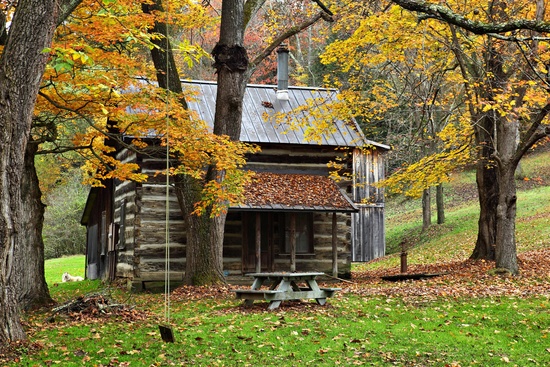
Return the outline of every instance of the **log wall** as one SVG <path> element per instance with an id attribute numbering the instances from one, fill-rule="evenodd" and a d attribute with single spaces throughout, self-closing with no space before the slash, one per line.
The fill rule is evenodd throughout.
<path id="1" fill-rule="evenodd" d="M 134 282 L 164 279 L 166 243 L 166 176 L 157 173 L 165 168 L 165 159 L 138 157 L 133 153 L 123 149 L 118 158 L 128 162 L 137 162 L 144 173 L 151 176 L 145 183 L 116 182 L 114 209 L 114 221 L 121 226 L 116 248 L 118 260 L 116 271 L 117 277 L 126 278 Z M 383 192 L 369 185 L 352 189 L 351 182 L 340 184 L 348 187 L 355 202 L 362 205 L 360 214 L 337 213 L 337 252 L 339 277 L 350 277 L 352 260 L 382 256 L 385 249 L 379 245 L 384 243 L 383 226 Z M 259 171 L 283 173 L 328 174 L 327 163 L 343 153 L 337 153 L 332 149 L 268 146 L 259 154 L 249 157 L 249 167 Z M 332 274 L 332 213 L 317 212 L 314 216 L 314 254 L 296 254 L 296 267 L 298 271 L 320 271 Z M 170 188 L 168 213 L 169 217 L 170 279 L 175 280 L 183 279 L 185 268 L 185 224 L 174 191 Z M 229 275 L 242 274 L 244 225 L 242 213 L 231 210 L 227 216 L 224 241 L 224 272 Z M 354 154 L 353 170 L 358 182 L 376 182 L 383 174 L 383 167 L 376 153 L 363 157 Z M 290 256 L 279 248 L 276 240 L 273 259 L 274 270 L 289 271 Z M 361 198 L 376 198 L 376 206 Z M 377 244 L 373 250 L 368 248 L 373 244 Z M 352 229 L 360 229 L 358 233 L 353 233 Z M 374 170 L 368 167 L 374 164 Z M 354 243 L 362 245 L 352 247 Z"/>

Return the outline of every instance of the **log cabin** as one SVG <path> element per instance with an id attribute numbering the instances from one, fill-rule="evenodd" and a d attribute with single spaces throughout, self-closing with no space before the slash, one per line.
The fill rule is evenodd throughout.
<path id="1" fill-rule="evenodd" d="M 251 184 L 245 186 L 245 201 L 230 206 L 225 226 L 223 250 L 224 274 L 228 277 L 263 271 L 316 271 L 342 278 L 350 278 L 352 261 L 368 261 L 385 255 L 384 211 L 384 190 L 374 185 L 384 177 L 384 154 L 390 147 L 367 139 L 355 121 L 334 120 L 332 128 L 326 130 L 317 141 L 306 140 L 306 126 L 290 128 L 270 117 L 281 112 L 288 112 L 313 101 L 330 101 L 337 97 L 337 90 L 287 86 L 284 75 L 279 75 L 278 85 L 247 85 L 244 99 L 241 141 L 259 145 L 261 151 L 247 157 L 247 168 L 256 173 Z M 186 222 L 181 213 L 174 192 L 167 199 L 165 179 L 153 175 L 166 166 L 165 159 L 143 155 L 119 146 L 115 157 L 121 161 L 138 163 L 141 171 L 151 177 L 145 182 L 107 180 L 102 188 L 94 187 L 90 191 L 81 221 L 87 229 L 86 278 L 108 280 L 121 279 L 136 290 L 143 289 L 146 282 L 165 280 L 166 245 L 168 241 L 170 256 L 170 281 L 182 280 L 185 272 L 186 240 Z M 197 89 L 199 98 L 188 104 L 205 122 L 214 122 L 216 83 L 203 81 L 182 81 L 183 87 Z M 350 178 L 336 183 L 330 176 L 330 163 L 336 160 L 344 160 Z"/>

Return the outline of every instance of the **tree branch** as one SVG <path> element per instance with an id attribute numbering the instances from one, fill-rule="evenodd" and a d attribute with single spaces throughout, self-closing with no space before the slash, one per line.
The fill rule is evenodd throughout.
<path id="1" fill-rule="evenodd" d="M 249 24 L 251 19 L 254 17 L 261 7 L 265 4 L 266 0 L 247 0 L 244 6 L 244 17 L 243 22 L 245 31 Z"/>
<path id="2" fill-rule="evenodd" d="M 6 45 L 7 41 L 6 18 L 5 12 L 1 11 L 0 11 L 0 45 Z"/>
<path id="3" fill-rule="evenodd" d="M 249 65 L 249 73 L 251 74 L 257 66 L 279 46 L 284 41 L 292 36 L 297 34 L 305 29 L 309 27 L 321 19 L 331 22 L 333 21 L 332 17 L 328 16 L 324 11 L 322 11 L 312 17 L 305 20 L 302 23 L 290 28 L 280 35 L 274 39 L 272 43 L 267 46 L 260 54 L 255 57 L 253 61 Z"/>
<path id="4" fill-rule="evenodd" d="M 550 23 L 524 19 L 518 19 L 500 23 L 486 23 L 470 19 L 462 15 L 456 13 L 447 7 L 442 5 L 436 4 L 421 0 L 390 0 L 394 3 L 407 10 L 421 13 L 433 18 L 452 24 L 476 34 L 483 35 L 494 33 L 502 33 L 519 30 L 529 30 L 544 33 L 550 32 Z"/>
<path id="5" fill-rule="evenodd" d="M 541 126 L 542 122 L 550 113 L 550 103 L 547 103 L 538 113 L 533 120 L 529 129 L 524 136 L 526 140 L 519 146 L 517 150 L 516 155 L 518 161 L 536 142 L 545 137 L 550 135 L 550 126 Z"/>
<path id="6" fill-rule="evenodd" d="M 58 26 L 64 22 L 67 18 L 76 8 L 82 1 L 83 0 L 63 0 L 59 2 L 59 10 L 57 16 L 56 22 L 56 26 Z"/>
<path id="7" fill-rule="evenodd" d="M 331 16 L 335 15 L 320 1 L 322 0 L 312 0 L 319 5 L 324 12 L 330 16 Z"/>

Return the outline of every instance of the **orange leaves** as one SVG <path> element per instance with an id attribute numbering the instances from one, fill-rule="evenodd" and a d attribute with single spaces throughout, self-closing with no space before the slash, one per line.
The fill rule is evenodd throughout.
<path id="1" fill-rule="evenodd" d="M 339 208 L 350 208 L 350 204 L 344 199 L 337 186 L 331 179 L 323 176 L 319 176 L 295 174 L 279 174 L 263 172 L 261 173 L 256 173 L 246 185 L 244 195 L 245 199 L 244 203 L 250 205 L 275 205 L 320 207 Z"/>
<path id="2" fill-rule="evenodd" d="M 193 134 L 179 134 L 171 137 L 171 145 L 175 155 L 178 159 L 178 164 L 172 174 L 185 174 L 199 180 L 204 180 L 200 202 L 196 203 L 194 214 L 201 215 L 211 208 L 210 215 L 214 216 L 226 211 L 228 204 L 240 201 L 242 197 L 243 184 L 250 178 L 250 173 L 242 169 L 246 162 L 244 155 L 257 152 L 259 148 L 251 145 L 231 140 L 226 136 L 215 135 L 203 129 Z M 207 167 L 215 169 L 217 177 L 207 177 Z"/>
<path id="3" fill-rule="evenodd" d="M 140 138 L 163 137 L 167 118 L 174 129 L 183 128 L 181 134 L 200 135 L 186 126 L 191 125 L 189 113 L 184 110 L 179 102 L 180 96 L 170 95 L 144 79 L 154 80 L 155 69 L 149 60 L 149 47 L 153 47 L 151 39 L 162 35 L 152 35 L 147 31 L 158 19 L 166 20 L 164 13 L 144 14 L 140 2 L 125 0 L 104 0 L 100 1 L 84 1 L 67 21 L 58 28 L 52 47 L 43 51 L 50 53 L 50 59 L 36 108 L 36 115 L 55 121 L 58 138 L 73 142 L 74 146 L 88 150 L 80 150 L 87 161 L 83 168 L 88 175 L 88 181 L 95 185 L 101 185 L 101 180 L 115 178 L 142 181 L 147 177 L 139 173 L 136 165 L 118 161 L 113 155 L 115 135 L 135 137 L 131 144 L 132 149 L 144 149 L 147 144 Z M 170 1 L 169 6 L 186 10 L 181 12 L 171 12 L 170 21 L 188 29 L 203 28 L 214 21 L 206 16 L 203 7 L 191 0 Z M 186 42 L 180 48 L 182 53 L 192 56 L 191 63 L 206 55 L 197 45 Z M 107 118 L 110 126 L 107 130 Z"/>

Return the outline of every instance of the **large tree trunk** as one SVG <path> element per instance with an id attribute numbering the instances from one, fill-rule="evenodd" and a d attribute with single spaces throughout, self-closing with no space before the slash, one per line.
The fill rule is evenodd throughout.
<path id="1" fill-rule="evenodd" d="M 14 257 L 17 253 L 16 247 L 23 243 L 22 238 L 27 235 L 23 232 L 22 219 L 21 187 L 24 165 L 25 149 L 30 132 L 34 107 L 39 86 L 47 58 L 42 50 L 51 44 L 58 7 L 55 0 L 19 0 L 9 31 L 8 39 L 0 60 L 0 265 L 0 343 L 24 339 L 25 334 L 20 322 L 20 316 L 16 293 L 17 280 L 23 269 L 18 267 Z"/>
<path id="2" fill-rule="evenodd" d="M 489 163 L 486 159 L 480 159 L 477 165 L 476 174 L 476 178 L 480 209 L 480 213 L 478 223 L 478 235 L 474 249 L 470 257 L 472 259 L 476 259 L 495 260 L 496 229 L 496 209 L 498 201 L 498 189 L 499 183 L 496 168 L 493 163 Z"/>
<path id="3" fill-rule="evenodd" d="M 513 274 L 519 273 L 515 235 L 516 203 L 517 199 L 516 192 L 516 185 L 514 176 L 515 168 L 512 168 L 508 165 L 502 169 L 500 190 L 498 197 L 498 204 L 496 212 L 497 221 L 496 232 L 495 261 L 496 259 L 495 267 L 505 269 Z"/>
<path id="4" fill-rule="evenodd" d="M 247 83 L 248 58 L 246 50 L 243 46 L 244 32 L 244 0 L 224 0 L 222 6 L 222 17 L 219 41 L 212 52 L 215 59 L 215 67 L 218 75 L 217 82 L 217 90 L 214 133 L 227 135 L 233 140 L 240 140 L 242 109 L 244 94 Z"/>
<path id="5" fill-rule="evenodd" d="M 203 183 L 189 176 L 179 175 L 175 178 L 175 188 L 179 204 L 186 219 L 186 225 L 187 240 L 186 249 L 186 270 L 184 280 L 185 284 L 196 285 L 214 284 L 224 282 L 223 269 L 223 239 L 224 227 L 221 222 L 225 223 L 225 215 L 219 216 L 211 217 L 209 212 L 199 215 L 191 214 L 194 209 L 194 204 L 200 200 L 203 186 Z"/>
<path id="6" fill-rule="evenodd" d="M 499 185 L 499 181 L 496 164 L 492 156 L 495 151 L 494 142 L 496 138 L 494 133 L 496 121 L 490 116 L 482 115 L 480 116 L 473 116 L 471 120 L 478 121 L 474 126 L 476 144 L 479 148 L 478 155 L 478 160 L 476 168 L 476 179 L 479 202 L 479 214 L 477 238 L 475 247 L 470 258 L 474 259 L 495 260 L 495 250 L 497 223 L 496 215 L 497 211 Z"/>
<path id="7" fill-rule="evenodd" d="M 517 274 L 519 270 L 516 245 L 515 232 L 516 206 L 517 197 L 515 177 L 515 173 L 519 160 L 516 160 L 518 141 L 516 138 L 519 127 L 519 122 L 515 121 L 502 121 L 498 126 L 497 143 L 498 141 L 498 167 L 499 181 L 498 202 L 496 210 L 496 217 L 497 221 L 496 230 L 496 245 L 495 258 L 496 262 L 495 266 L 506 270 L 513 274 Z"/>
<path id="8" fill-rule="evenodd" d="M 18 284 L 16 288 L 20 307 L 24 309 L 43 306 L 52 302 L 45 279 L 44 268 L 44 246 L 42 235 L 45 205 L 41 202 L 41 193 L 35 167 L 35 155 L 38 148 L 37 144 L 29 141 L 25 153 L 24 173 L 22 179 L 21 190 L 23 209 L 22 215 L 23 231 L 25 235 L 22 239 L 21 245 L 16 247 L 15 258 L 15 268 L 21 270 L 16 280 Z"/>

